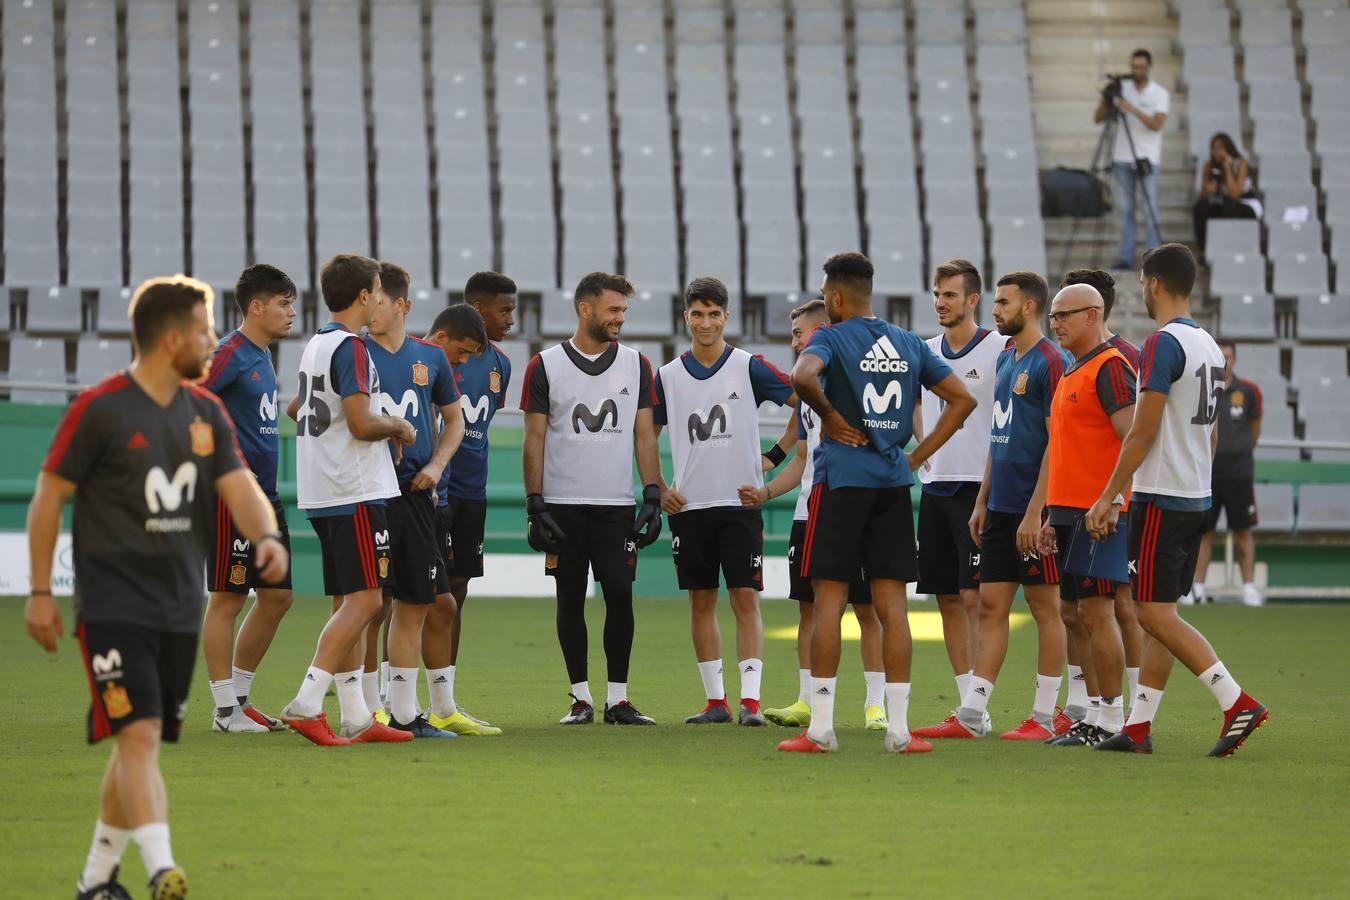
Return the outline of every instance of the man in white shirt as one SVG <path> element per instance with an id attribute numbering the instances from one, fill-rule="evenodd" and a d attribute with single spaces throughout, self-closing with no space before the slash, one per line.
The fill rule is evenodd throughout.
<path id="1" fill-rule="evenodd" d="M 1117 269 L 1133 269 L 1135 253 L 1135 215 L 1136 185 L 1141 185 L 1146 195 L 1146 250 L 1155 247 L 1160 243 L 1157 224 L 1157 196 L 1158 174 L 1161 166 L 1162 132 L 1170 106 L 1170 94 L 1165 88 L 1150 79 L 1152 57 L 1148 50 L 1140 48 L 1131 54 L 1131 79 L 1123 82 L 1120 94 L 1113 106 L 1120 114 L 1120 125 L 1115 134 L 1112 159 L 1112 170 L 1118 189 L 1118 204 L 1121 214 L 1121 236 Z M 1102 123 L 1113 110 L 1104 94 L 1094 114 L 1094 123 Z"/>

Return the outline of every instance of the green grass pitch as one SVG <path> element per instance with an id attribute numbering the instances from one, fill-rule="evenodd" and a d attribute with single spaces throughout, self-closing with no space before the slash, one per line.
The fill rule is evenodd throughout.
<path id="1" fill-rule="evenodd" d="M 462 705 L 506 729 L 503 738 L 320 750 L 292 734 L 233 736 L 211 734 L 205 668 L 200 662 L 183 740 L 163 752 L 175 853 L 198 897 L 579 896 L 1045 896 L 1068 891 L 1169 897 L 1346 896 L 1350 891 L 1350 767 L 1346 763 L 1349 606 L 1202 608 L 1184 613 L 1209 635 L 1238 679 L 1272 709 L 1271 721 L 1231 760 L 1206 759 L 1220 722 L 1211 695 L 1179 666 L 1162 705 L 1153 757 L 1106 755 L 991 740 L 941 743 L 927 756 L 890 757 L 861 725 L 863 689 L 856 644 L 845 645 L 837 719 L 842 751 L 828 758 L 775 753 L 788 730 L 682 726 L 681 719 L 703 706 L 682 600 L 640 600 L 631 687 L 634 702 L 661 724 L 650 729 L 562 728 L 567 687 L 548 601 L 474 599 L 469 605 L 456 694 Z M 82 743 L 87 690 L 73 640 L 51 661 L 24 634 L 21 601 L 0 603 L 0 683 L 4 688 L 5 747 L 0 756 L 0 853 L 5 861 L 0 895 L 22 898 L 69 896 L 87 850 L 107 748 Z M 255 683 L 255 702 L 274 714 L 296 689 L 329 604 L 308 597 L 295 605 Z M 954 705 L 954 687 L 940 642 L 916 642 L 911 726 L 935 722 Z M 1015 629 L 1011 652 L 991 708 L 997 728 L 1016 725 L 1032 699 L 1033 624 Z M 765 699 L 770 706 L 790 702 L 797 688 L 793 644 L 781 638 L 767 641 Z M 600 604 L 591 602 L 593 691 L 604 696 Z M 765 602 L 766 632 L 795 624 L 795 603 Z M 145 875 L 133 846 L 124 860 L 123 881 L 143 897 Z M 734 629 L 728 611 L 721 628 L 730 648 Z M 736 696 L 735 668 L 728 665 L 728 692 Z"/>

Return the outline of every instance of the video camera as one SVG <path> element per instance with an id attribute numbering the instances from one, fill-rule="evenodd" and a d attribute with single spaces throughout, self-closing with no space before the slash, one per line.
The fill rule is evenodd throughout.
<path id="1" fill-rule="evenodd" d="M 1121 97 L 1124 81 L 1134 78 L 1131 73 L 1117 74 L 1106 73 L 1103 77 L 1107 83 L 1101 88 L 1101 98 L 1109 105 L 1113 105 Z"/>

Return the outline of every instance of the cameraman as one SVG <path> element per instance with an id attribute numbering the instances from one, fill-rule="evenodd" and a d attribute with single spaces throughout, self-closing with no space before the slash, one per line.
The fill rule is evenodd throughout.
<path id="1" fill-rule="evenodd" d="M 1121 214 L 1121 236 L 1117 269 L 1134 268 L 1135 248 L 1135 185 L 1141 181 L 1152 213 L 1146 216 L 1146 244 L 1149 249 L 1160 243 L 1157 227 L 1157 188 L 1162 146 L 1162 131 L 1170 105 L 1170 92 L 1149 78 L 1152 58 L 1148 50 L 1140 48 L 1131 53 L 1131 78 L 1113 82 L 1104 93 L 1094 114 L 1094 123 L 1102 123 L 1115 109 L 1122 118 L 1114 140 L 1112 171 L 1119 189 L 1119 203 Z M 1113 88 L 1117 82 L 1120 86 L 1119 93 Z"/>
<path id="2" fill-rule="evenodd" d="M 1227 133 L 1219 132 L 1214 135 L 1210 143 L 1211 155 L 1202 168 L 1199 196 L 1194 206 L 1194 225 L 1198 245 L 1203 253 L 1206 243 L 1207 222 L 1212 218 L 1260 218 L 1262 205 L 1254 190 L 1247 161 L 1240 155 L 1234 142 Z"/>

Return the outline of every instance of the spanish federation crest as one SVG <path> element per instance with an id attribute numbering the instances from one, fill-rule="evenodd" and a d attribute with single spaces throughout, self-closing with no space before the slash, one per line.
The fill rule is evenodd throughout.
<path id="1" fill-rule="evenodd" d="M 109 682 L 103 692 L 103 703 L 110 719 L 119 719 L 123 718 L 131 713 L 132 708 L 127 691 L 123 686 Z"/>
<path id="2" fill-rule="evenodd" d="M 1017 376 L 1012 389 L 1012 393 L 1019 395 L 1025 395 L 1029 377 L 1027 372 L 1022 372 Z"/>
<path id="3" fill-rule="evenodd" d="M 196 455 L 204 457 L 211 456 L 214 452 L 214 435 L 211 424 L 204 422 L 199 415 L 189 427 L 192 452 Z"/>
<path id="4" fill-rule="evenodd" d="M 412 378 L 415 385 L 422 386 L 427 386 L 429 383 L 429 371 L 427 366 L 421 362 L 417 362 L 412 367 Z"/>
<path id="5" fill-rule="evenodd" d="M 500 371 L 494 368 L 490 373 L 489 378 L 489 388 L 491 393 L 500 393 L 501 389 L 501 375 Z"/>
<path id="6" fill-rule="evenodd" d="M 379 575 L 380 579 L 386 579 L 388 576 L 390 564 L 390 558 L 386 555 L 381 555 L 378 561 Z"/>
<path id="7" fill-rule="evenodd" d="M 241 586 L 245 583 L 247 570 L 245 566 L 241 564 L 236 564 L 231 566 L 229 578 L 230 583 L 237 586 Z"/>

